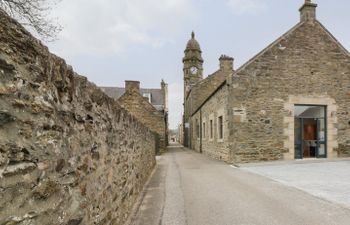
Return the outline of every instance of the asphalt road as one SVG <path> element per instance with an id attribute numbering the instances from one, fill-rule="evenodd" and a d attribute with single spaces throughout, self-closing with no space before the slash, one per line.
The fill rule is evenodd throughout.
<path id="1" fill-rule="evenodd" d="M 243 170 L 234 168 L 222 162 L 213 160 L 189 150 L 179 147 L 170 147 L 168 152 L 162 155 L 158 162 L 158 166 L 146 190 L 142 203 L 136 216 L 133 221 L 133 225 L 344 225 L 350 225 L 350 209 L 316 197 L 292 187 L 285 186 L 277 182 L 256 174 Z"/>

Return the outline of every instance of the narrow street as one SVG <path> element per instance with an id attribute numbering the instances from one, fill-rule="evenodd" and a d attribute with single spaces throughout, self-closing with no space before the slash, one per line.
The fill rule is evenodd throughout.
<path id="1" fill-rule="evenodd" d="M 158 159 L 158 166 L 150 181 L 136 217 L 132 225 L 317 225 L 350 225 L 350 209 L 313 196 L 297 189 L 283 185 L 277 182 L 241 169 L 234 168 L 227 164 L 209 158 L 179 146 L 171 146 L 168 151 Z"/>

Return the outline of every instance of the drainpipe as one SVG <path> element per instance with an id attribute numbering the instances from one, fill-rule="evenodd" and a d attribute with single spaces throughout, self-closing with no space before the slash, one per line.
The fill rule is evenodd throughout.
<path id="1" fill-rule="evenodd" d="M 200 153 L 202 153 L 202 135 L 203 137 L 202 128 L 202 111 L 200 108 Z"/>

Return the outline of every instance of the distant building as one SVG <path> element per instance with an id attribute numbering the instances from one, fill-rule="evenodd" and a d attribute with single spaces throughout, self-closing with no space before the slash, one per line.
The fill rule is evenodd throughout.
<path id="1" fill-rule="evenodd" d="M 184 136 L 184 132 L 183 123 L 182 123 L 178 125 L 178 134 L 177 139 L 179 143 L 184 144 L 184 138 L 183 140 Z"/>
<path id="2" fill-rule="evenodd" d="M 184 145 L 215 158 L 229 162 L 243 162 L 313 158 L 331 158 L 350 155 L 350 54 L 316 18 L 316 4 L 306 0 L 304 4 L 300 9 L 300 22 L 290 30 L 238 69 L 233 69 L 233 58 L 226 56 L 220 57 L 220 69 L 203 80 L 203 60 L 201 55 L 202 51 L 193 33 L 191 38 L 188 42 L 183 60 L 184 84 L 184 98 L 183 141 Z"/>
<path id="3" fill-rule="evenodd" d="M 107 95 L 117 100 L 123 108 L 127 109 L 130 113 L 134 115 L 138 120 L 144 124 L 151 130 L 159 135 L 160 141 L 159 143 L 161 150 L 165 151 L 165 148 L 168 144 L 168 85 L 162 80 L 160 89 L 140 89 L 140 81 L 125 81 L 125 88 L 115 87 L 100 87 Z"/>
<path id="4" fill-rule="evenodd" d="M 159 111 L 164 111 L 168 112 L 168 85 L 162 80 L 161 84 L 161 88 L 145 89 L 147 88 L 140 88 L 140 94 L 144 97 L 148 98 L 149 102 Z M 118 99 L 126 92 L 126 88 L 122 87 L 100 87 L 108 96 L 114 98 L 114 99 Z"/>

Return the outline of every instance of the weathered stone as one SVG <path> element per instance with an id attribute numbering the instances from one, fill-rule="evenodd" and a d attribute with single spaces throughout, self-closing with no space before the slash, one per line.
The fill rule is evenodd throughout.
<path id="1" fill-rule="evenodd" d="M 13 165 L 8 165 L 3 172 L 3 175 L 6 176 L 20 175 L 31 171 L 35 169 L 36 167 L 37 166 L 33 163 L 23 162 L 24 163 L 20 163 Z"/>
<path id="2" fill-rule="evenodd" d="M 91 154 L 93 159 L 98 160 L 100 159 L 100 155 L 98 150 L 98 146 L 95 142 L 91 149 Z"/>
<path id="3" fill-rule="evenodd" d="M 0 69 L 5 69 L 3 70 L 11 71 L 15 70 L 15 67 L 7 62 L 5 59 L 0 56 Z"/>
<path id="4" fill-rule="evenodd" d="M 184 142 L 197 151 L 201 151 L 213 157 L 227 161 L 239 163 L 246 162 L 291 159 L 295 159 L 295 106 L 299 105 L 320 106 L 326 107 L 327 145 L 327 157 L 350 156 L 349 143 L 350 137 L 349 114 L 350 99 L 348 93 L 350 85 L 350 57 L 349 53 L 316 18 L 315 10 L 316 4 L 309 5 L 305 4 L 300 10 L 301 21 L 289 31 L 262 51 L 236 71 L 226 71 L 224 78 L 218 86 L 212 78 L 220 76 L 216 73 L 202 80 L 187 70 L 189 66 L 202 66 L 202 60 L 197 56 L 201 49 L 186 49 L 184 61 L 184 85 L 190 89 L 185 91 L 184 112 Z M 217 125 L 221 114 L 224 120 L 223 129 Z M 223 138 L 217 138 L 221 130 L 223 130 Z M 214 138 L 207 138 L 212 129 Z M 211 120 L 213 124 L 213 129 L 208 128 Z M 207 83 L 213 87 L 208 87 Z M 306 153 L 306 157 L 311 157 Z"/>
<path id="5" fill-rule="evenodd" d="M 48 164 L 44 162 L 41 162 L 37 164 L 38 169 L 41 170 L 45 170 L 50 166 Z"/>
<path id="6" fill-rule="evenodd" d="M 166 139 L 167 131 L 167 126 L 166 117 L 163 113 L 159 111 L 147 100 L 140 94 L 140 85 L 138 81 L 126 81 L 126 91 L 118 100 L 121 106 L 126 109 L 134 116 L 151 130 L 157 134 L 156 136 L 159 137 L 160 150 L 164 151 L 167 144 L 167 137 Z"/>
<path id="7" fill-rule="evenodd" d="M 50 180 L 43 180 L 33 191 L 33 197 L 36 199 L 44 200 L 60 190 L 59 185 L 57 182 Z"/>
<path id="8" fill-rule="evenodd" d="M 15 216 L 12 216 L 10 217 L 6 219 L 4 219 L 6 220 L 2 222 L 1 225 L 14 225 L 18 224 L 23 221 L 23 218 Z"/>
<path id="9" fill-rule="evenodd" d="M 8 218 L 4 220 L 6 221 L 0 221 L 1 222 L 3 223 L 0 223 L 2 225 L 12 225 L 19 224 L 19 223 L 24 221 L 28 221 L 28 219 L 31 219 L 37 217 L 37 212 L 32 211 L 27 213 L 22 217 L 14 216 L 12 216 Z"/>
<path id="10" fill-rule="evenodd" d="M 124 224 L 143 186 L 155 165 L 155 142 L 153 133 L 115 101 L 107 96 L 97 87 L 85 78 L 74 73 L 71 67 L 65 64 L 64 60 L 50 53 L 42 43 L 34 38 L 17 23 L 0 10 L 0 56 L 6 60 L 6 65 L 14 65 L 5 69 L 0 66 L 0 100 L 4 110 L 0 111 L 0 177 L 2 186 L 0 190 L 1 202 L 0 213 L 0 225 L 5 220 L 7 224 L 81 224 L 87 225 L 100 224 Z M 24 216 L 34 209 L 38 212 Z"/>
<path id="11" fill-rule="evenodd" d="M 55 172 L 59 172 L 64 168 L 65 164 L 65 160 L 63 159 L 59 159 L 56 164 L 55 170 L 57 171 Z"/>
<path id="12" fill-rule="evenodd" d="M 9 113 L 5 111 L 0 111 L 0 127 L 12 122 L 16 120 L 16 118 L 12 115 Z"/>
<path id="13" fill-rule="evenodd" d="M 77 225 L 81 224 L 81 223 L 83 219 L 84 218 L 79 218 L 77 219 L 72 219 L 68 221 L 67 225 Z"/>

